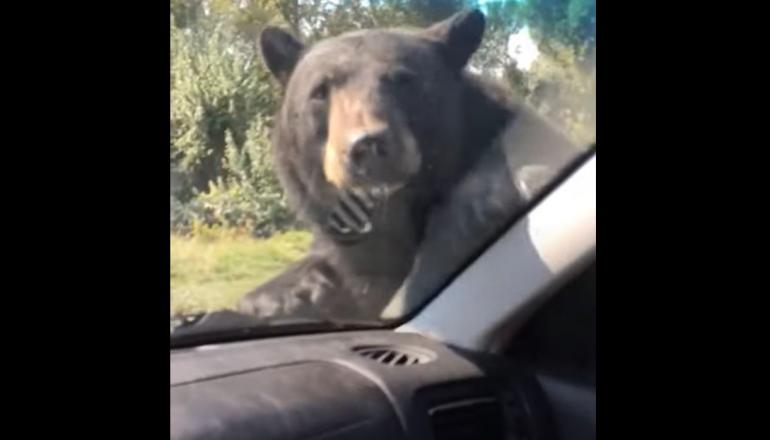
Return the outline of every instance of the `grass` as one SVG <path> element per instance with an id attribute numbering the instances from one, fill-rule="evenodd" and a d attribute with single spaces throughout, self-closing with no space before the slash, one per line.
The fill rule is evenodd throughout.
<path id="1" fill-rule="evenodd" d="M 191 237 L 171 234 L 171 289 L 173 313 L 190 313 L 228 309 L 233 309 L 242 295 L 273 276 L 304 255 L 311 241 L 310 233 L 302 231 L 293 231 L 277 234 L 265 239 L 257 239 L 242 233 L 226 230 L 210 229 Z"/>

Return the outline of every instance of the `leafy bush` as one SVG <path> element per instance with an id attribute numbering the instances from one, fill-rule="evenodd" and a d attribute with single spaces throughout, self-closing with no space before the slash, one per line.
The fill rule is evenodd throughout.
<path id="1" fill-rule="evenodd" d="M 176 225 L 178 231 L 190 231 L 190 227 L 197 223 L 208 225 L 219 225 L 240 230 L 247 230 L 257 236 L 268 236 L 276 232 L 297 226 L 295 219 L 289 210 L 282 190 L 272 167 L 265 125 L 258 118 L 246 133 L 246 139 L 242 147 L 237 146 L 228 131 L 226 138 L 225 154 L 222 168 L 228 171 L 227 177 L 219 176 L 214 181 L 210 181 L 206 191 L 194 191 L 194 196 L 186 205 L 176 202 Z"/>
<path id="2" fill-rule="evenodd" d="M 263 236 L 294 225 L 272 167 L 269 140 L 269 123 L 276 106 L 278 92 L 257 59 L 254 43 L 245 41 L 236 30 L 225 22 L 201 19 L 193 26 L 183 28 L 172 26 L 172 78 L 171 152 L 172 192 L 171 229 L 187 233 L 195 222 L 250 230 L 253 234 Z"/>

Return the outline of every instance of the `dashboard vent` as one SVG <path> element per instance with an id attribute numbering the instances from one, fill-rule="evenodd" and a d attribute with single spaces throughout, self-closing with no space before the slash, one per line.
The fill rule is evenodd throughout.
<path id="1" fill-rule="evenodd" d="M 402 366 L 424 364 L 432 361 L 435 357 L 433 354 L 421 349 L 412 347 L 396 346 L 360 346 L 353 348 L 353 351 L 361 356 L 385 365 L 394 366 Z"/>
<path id="2" fill-rule="evenodd" d="M 505 439 L 505 423 L 501 405 L 497 399 L 481 397 L 453 402 L 433 407 L 429 411 L 434 436 L 435 440 L 465 440 L 476 439 L 501 440 Z"/>

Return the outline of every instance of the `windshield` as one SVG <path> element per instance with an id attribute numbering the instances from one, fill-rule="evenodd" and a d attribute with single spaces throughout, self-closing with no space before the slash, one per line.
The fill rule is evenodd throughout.
<path id="1" fill-rule="evenodd" d="M 307 324 L 329 329 L 393 324 L 416 312 L 588 150 L 595 147 L 595 103 L 596 75 L 595 0 L 491 0 L 487 1 L 295 0 L 171 0 L 171 186 L 171 283 L 172 337 L 188 327 L 199 333 L 282 328 Z"/>

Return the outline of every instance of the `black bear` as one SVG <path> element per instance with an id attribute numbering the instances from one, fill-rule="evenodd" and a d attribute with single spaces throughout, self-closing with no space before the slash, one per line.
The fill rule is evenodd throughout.
<path id="1" fill-rule="evenodd" d="M 462 12 L 422 30 L 372 29 L 347 33 L 306 47 L 286 31 L 268 26 L 261 34 L 260 45 L 264 62 L 284 88 L 283 103 L 274 121 L 273 144 L 277 174 L 297 215 L 311 226 L 315 238 L 308 256 L 245 296 L 239 304 L 239 311 L 264 317 L 309 315 L 330 318 L 375 319 L 398 289 L 408 296 L 423 295 L 439 285 L 510 219 L 540 185 L 577 155 L 577 150 L 559 133 L 510 96 L 510 91 L 468 73 L 465 66 L 482 41 L 486 20 L 479 10 Z"/>

